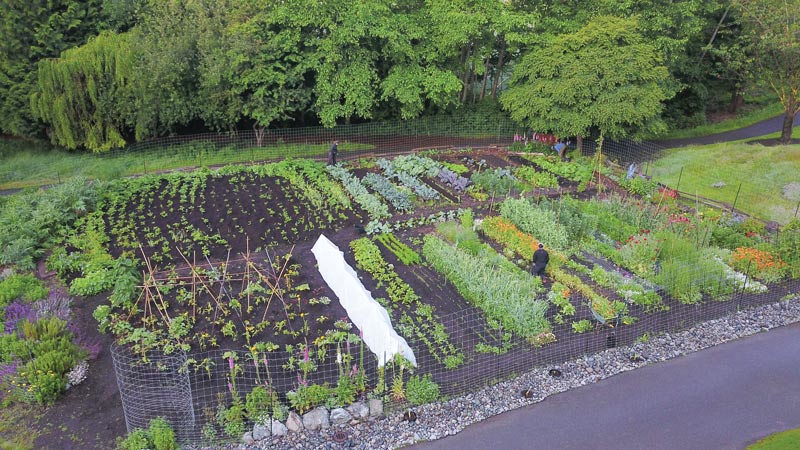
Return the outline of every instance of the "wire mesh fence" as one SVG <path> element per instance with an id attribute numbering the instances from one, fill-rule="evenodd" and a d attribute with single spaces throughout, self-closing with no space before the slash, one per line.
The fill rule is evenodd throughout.
<path id="1" fill-rule="evenodd" d="M 220 414 L 238 403 L 242 406 L 255 387 L 262 386 L 277 394 L 275 401 L 288 406 L 287 394 L 302 385 L 327 384 L 334 388 L 342 377 L 352 377 L 354 372 L 363 371 L 368 392 L 383 399 L 389 409 L 401 407 L 393 395 L 398 378 L 408 381 L 410 371 L 401 369 L 384 355 L 380 358 L 372 355 L 366 347 L 353 345 L 343 363 L 334 350 L 305 357 L 314 361 L 313 370 L 304 370 L 296 363 L 305 356 L 296 352 L 276 351 L 258 354 L 244 350 L 215 350 L 167 355 L 147 353 L 147 360 L 123 347 L 113 347 L 112 354 L 128 429 L 146 428 L 151 418 L 163 415 L 172 425 L 182 443 L 203 444 L 237 441 L 241 436 L 226 434 L 225 421 Z M 425 350 L 425 346 L 413 339 L 409 342 L 417 353 L 416 375 L 429 374 L 439 386 L 441 395 L 447 397 L 458 396 L 513 377 L 536 368 L 559 364 L 616 347 L 623 347 L 659 334 L 678 331 L 740 311 L 789 299 L 800 293 L 800 279 L 770 284 L 767 290 L 760 292 L 747 282 L 735 284 L 729 280 L 710 277 L 695 277 L 702 284 L 729 284 L 728 293 L 693 304 L 682 304 L 658 287 L 670 309 L 652 312 L 631 305 L 630 315 L 636 318 L 633 323 L 595 322 L 591 329 L 577 334 L 567 323 L 553 327 L 554 342 L 544 341 L 537 343 L 518 337 L 508 338 L 501 327 L 489 326 L 485 312 L 475 308 L 467 308 L 440 318 L 452 342 L 465 354 L 465 364 L 456 368 L 447 368 Z M 285 418 L 285 407 L 283 414 L 276 413 L 276 403 L 266 421 Z M 572 300 L 577 305 L 589 305 L 589 300 L 575 295 Z M 241 418 L 242 422 L 253 423 L 243 408 Z"/>

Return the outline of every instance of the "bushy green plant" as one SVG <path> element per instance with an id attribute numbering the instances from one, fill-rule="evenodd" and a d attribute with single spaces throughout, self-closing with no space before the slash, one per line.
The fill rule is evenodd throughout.
<path id="1" fill-rule="evenodd" d="M 73 342 L 73 334 L 66 329 L 66 322 L 53 316 L 33 322 L 24 320 L 19 327 L 21 339 L 3 341 L 4 346 L 8 346 L 15 350 L 16 357 L 21 357 L 22 361 L 12 382 L 12 398 L 25 402 L 35 402 L 43 405 L 52 403 L 66 387 L 67 382 L 66 375 L 77 363 L 86 358 L 87 352 Z"/>
<path id="2" fill-rule="evenodd" d="M 440 392 L 439 387 L 431 378 L 431 374 L 427 374 L 421 377 L 416 375 L 411 376 L 406 384 L 406 399 L 413 405 L 420 405 L 433 402 L 437 400 Z"/>
<path id="3" fill-rule="evenodd" d="M 518 199 L 510 198 L 503 202 L 500 208 L 501 216 L 507 218 L 512 222 L 521 230 L 532 235 L 547 246 L 559 250 L 563 250 L 568 248 L 569 241 L 567 231 L 563 225 L 559 223 L 557 216 L 554 212 L 548 209 L 542 209 L 538 208 L 526 199 Z"/>
<path id="4" fill-rule="evenodd" d="M 276 392 L 261 386 L 256 386 L 246 395 L 245 408 L 248 419 L 253 422 L 260 422 L 266 417 L 270 415 L 275 406 L 279 404 L 279 399 Z"/>
<path id="5" fill-rule="evenodd" d="M 619 248 L 619 252 L 626 267 L 633 272 L 643 277 L 654 276 L 656 261 L 662 246 L 663 241 L 648 233 L 640 233 L 630 236 Z"/>
<path id="6" fill-rule="evenodd" d="M 739 247 L 747 247 L 755 244 L 755 239 L 747 237 L 735 227 L 722 225 L 718 225 L 713 229 L 711 237 L 711 244 L 725 249 L 733 250 Z"/>
<path id="7" fill-rule="evenodd" d="M 286 395 L 292 408 L 300 414 L 302 414 L 320 405 L 324 405 L 333 394 L 331 388 L 326 385 L 312 384 L 307 385 L 300 385 L 293 391 L 289 391 Z"/>
<path id="8" fill-rule="evenodd" d="M 520 166 L 514 170 L 514 176 L 534 188 L 555 188 L 559 186 L 558 180 L 556 176 L 546 171 L 536 171 L 533 167 L 527 166 Z"/>
<path id="9" fill-rule="evenodd" d="M 126 438 L 117 443 L 117 448 L 120 450 L 146 450 L 150 448 L 150 442 L 146 431 L 142 429 L 136 429 L 128 434 Z"/>
<path id="10" fill-rule="evenodd" d="M 593 330 L 594 326 L 590 320 L 583 319 L 572 323 L 572 328 L 575 333 L 582 333 Z"/>
<path id="11" fill-rule="evenodd" d="M 800 219 L 794 219 L 781 229 L 777 237 L 776 248 L 780 257 L 788 266 L 787 270 L 793 278 L 800 278 Z"/>
<path id="12" fill-rule="evenodd" d="M 334 406 L 339 407 L 345 406 L 353 403 L 355 400 L 357 392 L 357 388 L 349 374 L 344 374 L 339 377 L 336 388 L 333 389 L 333 398 Z"/>
<path id="13" fill-rule="evenodd" d="M 237 438 L 241 437 L 245 430 L 245 420 L 246 414 L 244 405 L 236 394 L 234 392 L 234 402 L 228 407 L 226 407 L 222 404 L 219 405 L 216 416 L 218 425 L 223 428 L 225 432 L 228 436 Z"/>
<path id="14" fill-rule="evenodd" d="M 488 170 L 473 173 L 470 179 L 471 182 L 490 195 L 494 196 L 506 194 L 510 193 L 514 189 L 518 190 L 522 187 L 517 179 L 511 173 L 508 169 L 495 168 L 495 169 Z"/>
<path id="15" fill-rule="evenodd" d="M 170 425 L 164 418 L 159 417 L 151 420 L 149 424 L 148 434 L 152 442 L 152 446 L 154 450 L 176 450 L 180 447 L 177 444 L 175 434 Z"/>
<path id="16" fill-rule="evenodd" d="M 170 425 L 164 418 L 158 417 L 150 420 L 148 430 L 136 429 L 132 432 L 124 439 L 117 441 L 117 450 L 176 450 L 180 448 L 177 444 L 175 434 Z"/>
<path id="17" fill-rule="evenodd" d="M 619 179 L 618 183 L 622 188 L 629 192 L 643 197 L 647 197 L 654 194 L 659 185 L 656 181 L 636 176 L 630 179 L 626 178 Z"/>
<path id="18" fill-rule="evenodd" d="M 581 209 L 582 202 L 568 195 L 555 199 L 542 198 L 537 204 L 537 208 L 551 210 L 555 215 L 558 222 L 567 231 L 567 238 L 569 242 L 577 242 L 582 240 L 586 237 L 592 236 L 597 227 L 597 220 L 594 216 L 588 215 L 584 215 Z"/>
<path id="19" fill-rule="evenodd" d="M 20 298 L 30 302 L 46 298 L 50 290 L 44 286 L 44 282 L 38 279 L 32 274 L 13 274 L 0 282 L 0 309 L 6 306 L 14 300 Z"/>
<path id="20" fill-rule="evenodd" d="M 34 268 L 36 259 L 42 255 L 45 249 L 55 244 L 64 235 L 64 231 L 72 226 L 75 219 L 92 211 L 96 202 L 95 184 L 87 184 L 85 178 L 76 178 L 46 190 L 39 190 L 17 194 L 6 200 L 0 212 L 0 264 L 12 264 L 25 270 Z"/>

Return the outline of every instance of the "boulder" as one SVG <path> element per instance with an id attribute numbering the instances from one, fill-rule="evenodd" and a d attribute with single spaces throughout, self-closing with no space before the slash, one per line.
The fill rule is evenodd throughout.
<path id="1" fill-rule="evenodd" d="M 327 409 L 323 407 L 319 407 L 303 415 L 302 423 L 305 428 L 309 430 L 318 430 L 322 428 L 326 428 L 330 426 L 329 415 Z"/>
<path id="2" fill-rule="evenodd" d="M 286 426 L 289 431 L 295 432 L 299 432 L 303 430 L 304 426 L 303 420 L 295 411 L 290 412 L 286 421 Z"/>
<path id="3" fill-rule="evenodd" d="M 270 436 L 271 432 L 270 428 L 267 425 L 255 424 L 252 431 L 252 436 L 254 440 L 259 441 L 264 439 Z"/>
<path id="4" fill-rule="evenodd" d="M 273 421 L 271 427 L 271 434 L 274 436 L 282 436 L 287 434 L 288 433 L 288 429 L 286 425 L 279 421 Z"/>
<path id="5" fill-rule="evenodd" d="M 251 432 L 247 432 L 243 435 L 242 439 L 242 443 L 243 443 L 247 445 L 251 445 L 255 443 L 255 441 L 253 437 Z"/>
<path id="6" fill-rule="evenodd" d="M 369 417 L 372 418 L 377 418 L 382 417 L 384 413 L 383 410 L 383 404 L 382 400 L 378 399 L 371 399 L 368 401 Z"/>
<path id="7" fill-rule="evenodd" d="M 353 418 L 359 420 L 367 418 L 369 416 L 370 410 L 368 406 L 363 402 L 359 401 L 354 403 L 347 408 L 347 410 Z"/>
<path id="8" fill-rule="evenodd" d="M 336 425 L 347 424 L 352 418 L 351 414 L 343 408 L 334 408 L 330 413 L 330 422 Z"/>

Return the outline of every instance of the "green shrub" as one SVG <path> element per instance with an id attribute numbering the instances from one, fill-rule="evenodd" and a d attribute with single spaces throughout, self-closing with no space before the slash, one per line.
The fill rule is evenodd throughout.
<path id="1" fill-rule="evenodd" d="M 312 385 L 301 385 L 294 391 L 288 391 L 287 396 L 292 408 L 300 414 L 302 414 L 318 406 L 325 404 L 332 395 L 331 389 L 326 385 L 310 384 Z"/>
<path id="2" fill-rule="evenodd" d="M 120 450 L 145 450 L 150 448 L 150 442 L 146 431 L 141 429 L 135 429 L 133 432 L 129 433 L 127 437 L 117 443 L 117 448 Z"/>
<path id="3" fill-rule="evenodd" d="M 406 385 L 406 395 L 409 402 L 413 405 L 420 405 L 436 401 L 439 397 L 439 386 L 431 378 L 431 374 L 427 374 L 422 377 L 416 376 L 418 375 L 411 376 Z"/>
<path id="4" fill-rule="evenodd" d="M 713 245 L 731 250 L 741 247 L 749 247 L 755 244 L 755 240 L 746 236 L 744 234 L 734 227 L 721 225 L 714 228 L 711 235 L 711 245 Z"/>
<path id="5" fill-rule="evenodd" d="M 273 390 L 261 386 L 257 386 L 246 396 L 245 409 L 249 420 L 253 422 L 260 422 L 271 414 L 277 407 L 280 403 L 277 393 Z"/>
<path id="6" fill-rule="evenodd" d="M 0 213 L 0 264 L 13 264 L 22 269 L 34 269 L 35 260 L 41 256 L 46 248 L 50 247 L 63 237 L 65 228 L 71 227 L 75 219 L 86 214 L 94 209 L 96 201 L 95 184 L 87 184 L 84 178 L 76 178 L 46 190 L 39 190 L 14 195 L 5 201 Z"/>
<path id="7" fill-rule="evenodd" d="M 351 377 L 347 374 L 346 374 L 339 377 L 336 388 L 333 391 L 333 406 L 340 407 L 348 405 L 354 402 L 357 394 L 357 388 Z"/>
<path id="8" fill-rule="evenodd" d="M 226 408 L 224 405 L 220 404 L 218 408 L 216 416 L 217 422 L 224 430 L 228 436 L 237 438 L 241 437 L 245 430 L 245 408 L 238 396 L 234 394 L 234 401 L 231 406 Z"/>
<path id="9" fill-rule="evenodd" d="M 149 424 L 149 428 L 148 433 L 153 445 L 154 450 L 176 450 L 179 448 L 176 442 L 175 434 L 170 425 L 164 418 L 159 417 L 151 420 Z"/>
<path id="10" fill-rule="evenodd" d="M 16 378 L 13 383 L 17 388 L 14 393 L 17 399 L 26 402 L 35 402 L 41 404 L 50 404 L 55 401 L 59 394 L 65 390 L 67 382 L 66 375 L 79 362 L 86 357 L 86 351 L 73 343 L 72 333 L 67 330 L 64 321 L 57 318 L 45 318 L 33 323 L 24 320 L 21 328 L 24 339 L 15 345 L 25 347 L 23 354 L 31 358 L 18 369 Z"/>
<path id="11" fill-rule="evenodd" d="M 4 307 L 16 299 L 21 298 L 29 302 L 46 298 L 50 290 L 44 286 L 44 282 L 38 279 L 33 274 L 13 274 L 0 282 L 0 308 Z"/>
<path id="12" fill-rule="evenodd" d="M 144 450 L 148 449 L 157 450 L 177 450 L 179 447 L 176 441 L 175 434 L 170 425 L 164 418 L 158 417 L 150 421 L 148 430 L 136 429 L 132 432 L 124 439 L 117 441 L 117 450 Z"/>

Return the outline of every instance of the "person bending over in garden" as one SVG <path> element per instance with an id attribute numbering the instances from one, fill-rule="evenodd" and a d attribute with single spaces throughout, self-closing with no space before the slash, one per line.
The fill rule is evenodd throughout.
<path id="1" fill-rule="evenodd" d="M 543 244 L 540 243 L 537 250 L 533 253 L 533 266 L 531 271 L 532 275 L 541 277 L 540 278 L 543 284 L 545 280 L 544 275 L 545 269 L 549 261 L 549 253 L 543 248 Z"/>
<path id="2" fill-rule="evenodd" d="M 336 163 L 336 157 L 338 153 L 338 140 L 334 140 L 329 150 L 328 155 L 328 165 L 335 165 Z"/>

